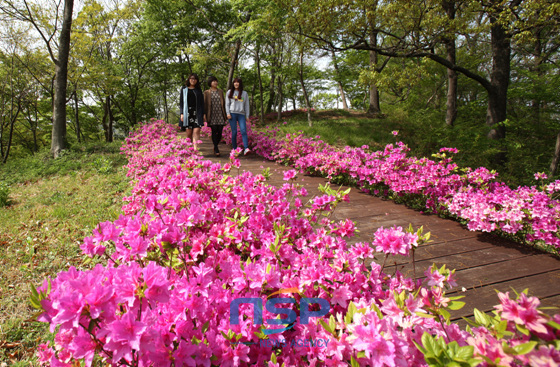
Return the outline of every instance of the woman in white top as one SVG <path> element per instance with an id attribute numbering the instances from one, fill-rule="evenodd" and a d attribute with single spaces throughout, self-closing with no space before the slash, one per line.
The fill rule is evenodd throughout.
<path id="1" fill-rule="evenodd" d="M 243 90 L 243 84 L 241 78 L 235 78 L 233 81 L 233 87 L 226 95 L 226 102 L 225 104 L 227 117 L 229 121 L 232 133 L 232 145 L 233 149 L 237 149 L 237 124 L 238 122 L 241 133 L 244 147 L 244 154 L 246 155 L 251 153 L 248 142 L 246 126 L 246 120 L 249 119 L 250 114 L 249 105 L 249 97 L 247 92 Z"/>

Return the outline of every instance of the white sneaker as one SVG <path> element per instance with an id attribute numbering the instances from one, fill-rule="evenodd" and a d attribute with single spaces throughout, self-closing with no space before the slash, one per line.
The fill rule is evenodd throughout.
<path id="1" fill-rule="evenodd" d="M 246 155 L 251 154 L 251 150 L 248 148 L 247 147 L 244 151 L 244 155 Z"/>

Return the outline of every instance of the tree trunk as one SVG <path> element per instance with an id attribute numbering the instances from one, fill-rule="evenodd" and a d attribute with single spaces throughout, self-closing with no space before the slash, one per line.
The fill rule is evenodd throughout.
<path id="1" fill-rule="evenodd" d="M 21 98 L 18 102 L 17 110 L 14 115 L 13 110 L 13 105 L 10 112 L 10 129 L 8 139 L 8 141 L 6 145 L 6 149 L 3 158 L 3 163 L 6 163 L 7 160 L 9 155 L 13 137 L 14 126 L 18 116 L 21 110 Z"/>
<path id="2" fill-rule="evenodd" d="M 34 115 L 35 113 L 34 119 L 34 123 L 32 128 L 34 147 L 34 153 L 38 152 L 39 149 L 37 140 L 38 120 L 38 115 L 37 96 L 34 102 Z"/>
<path id="3" fill-rule="evenodd" d="M 107 142 L 113 142 L 113 130 L 114 120 L 114 116 L 112 112 L 112 107 L 111 103 L 112 97 L 108 95 L 107 99 L 108 111 L 109 116 L 108 131 L 108 137 Z"/>
<path id="4" fill-rule="evenodd" d="M 312 127 L 311 107 L 306 87 L 305 87 L 303 71 L 303 48 L 300 53 L 300 69 L 299 76 L 300 82 L 302 89 L 307 110 L 308 124 L 309 127 Z"/>
<path id="5" fill-rule="evenodd" d="M 280 121 L 281 119 L 282 110 L 283 104 L 283 82 L 282 77 L 279 77 L 278 80 L 278 94 L 277 113 L 277 121 Z"/>
<path id="6" fill-rule="evenodd" d="M 112 142 L 113 140 L 113 115 L 111 109 L 111 98 L 112 97 L 108 96 L 105 98 L 104 105 L 103 125 L 105 136 L 106 143 L 107 142 Z"/>
<path id="7" fill-rule="evenodd" d="M 51 152 L 56 159 L 59 155 L 66 146 L 66 97 L 67 83 L 68 65 L 70 46 L 70 39 L 72 22 L 73 4 L 73 0 L 65 0 L 63 19 L 59 43 L 58 58 L 55 62 L 56 77 L 55 88 L 55 93 L 53 107 L 53 122 L 52 133 Z"/>
<path id="8" fill-rule="evenodd" d="M 265 124 L 265 119 L 264 102 L 263 87 L 261 71 L 260 58 L 260 44 L 257 43 L 256 50 L 256 58 L 257 70 L 259 85 L 259 89 L 260 97 L 259 95 L 260 105 L 260 124 L 263 125 Z"/>
<path id="9" fill-rule="evenodd" d="M 131 107 L 131 126 L 134 126 L 138 121 L 135 104 L 136 104 L 136 99 L 137 94 L 132 98 L 131 99 L 130 103 Z M 112 125 L 113 117 L 112 112 L 113 111 L 110 111 L 111 121 L 111 127 Z"/>
<path id="10" fill-rule="evenodd" d="M 550 175 L 551 177 L 557 174 L 558 167 L 560 160 L 560 132 L 557 134 L 557 138 L 555 147 L 555 151 L 553 159 L 551 163 L 550 170 Z"/>
<path id="11" fill-rule="evenodd" d="M 448 81 L 448 86 L 446 108 L 446 124 L 449 126 L 453 126 L 457 116 L 457 99 L 458 79 L 457 72 L 447 67 Z M 450 38 L 444 38 L 443 41 L 446 47 L 447 60 L 453 64 L 456 64 L 456 44 L 454 39 Z M 443 0 L 442 5 L 447 14 L 449 21 L 454 21 L 456 13 L 455 2 L 453 1 Z"/>
<path id="12" fill-rule="evenodd" d="M 374 82 L 369 85 L 369 105 L 367 113 L 373 114 L 377 114 L 381 113 L 379 97 L 379 92 L 377 87 Z M 378 52 L 371 50 L 369 52 L 369 61 L 371 70 L 377 70 L 378 58 Z M 370 35 L 370 41 L 373 47 L 377 48 L 377 32 L 372 32 Z"/>
<path id="13" fill-rule="evenodd" d="M 347 111 L 349 110 L 347 103 L 345 94 L 341 80 L 341 75 L 339 69 L 338 64 L 334 50 L 331 49 L 331 54 L 336 75 L 338 87 L 339 87 L 340 95 L 342 101 L 343 109 Z"/>
<path id="14" fill-rule="evenodd" d="M 272 107 L 274 103 L 275 93 L 275 80 L 276 76 L 274 71 L 271 71 L 271 78 L 269 86 L 269 99 L 267 104 L 266 113 L 268 113 L 272 112 Z"/>
<path id="15" fill-rule="evenodd" d="M 230 62 L 230 67 L 228 75 L 227 90 L 231 89 L 233 85 L 233 75 L 236 67 L 238 63 L 238 59 L 240 50 L 242 44 L 240 39 L 238 39 L 235 48 L 231 63 Z M 249 12 L 246 16 L 244 23 L 250 22 L 249 21 L 251 17 L 251 13 Z"/>
<path id="16" fill-rule="evenodd" d="M 255 96 L 256 84 L 253 84 L 251 94 L 249 95 L 253 96 L 253 97 L 249 99 L 250 105 L 250 111 L 256 111 L 256 102 L 254 96 Z"/>
<path id="17" fill-rule="evenodd" d="M 231 90 L 233 83 L 233 77 L 235 69 L 236 66 L 238 62 L 238 58 L 241 46 L 241 40 L 236 41 L 236 45 L 230 66 L 229 73 L 228 72 L 227 90 Z"/>
<path id="18" fill-rule="evenodd" d="M 79 107 L 78 102 L 77 91 L 75 90 L 73 94 L 74 98 L 75 108 L 75 115 L 76 131 L 77 139 L 81 144 L 81 133 L 79 117 Z"/>
<path id="19" fill-rule="evenodd" d="M 488 93 L 489 96 L 486 122 L 490 129 L 488 137 L 492 139 L 504 139 L 506 132 L 505 126 L 501 123 L 507 119 L 507 93 L 509 85 L 510 75 L 510 67 L 511 51 L 510 40 L 506 33 L 505 29 L 501 26 L 495 18 L 491 18 L 491 25 L 492 67 L 490 86 Z"/>
<path id="20" fill-rule="evenodd" d="M 534 49 L 533 54 L 534 60 L 534 64 L 531 69 L 541 78 L 544 74 L 542 66 L 543 60 L 542 53 L 543 49 L 542 40 L 542 29 L 537 29 L 535 36 L 536 40 Z M 533 112 L 533 125 L 540 125 L 541 121 L 541 109 L 542 101 L 536 97 L 532 100 L 531 105 Z M 539 94 L 534 89 L 534 95 L 536 96 Z M 537 87 L 535 84 L 535 88 L 536 90 Z"/>

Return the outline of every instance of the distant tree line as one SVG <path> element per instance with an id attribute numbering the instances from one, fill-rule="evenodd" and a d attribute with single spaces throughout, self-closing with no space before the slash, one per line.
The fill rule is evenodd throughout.
<path id="1" fill-rule="evenodd" d="M 50 145 L 55 156 L 69 144 L 94 140 L 110 141 L 123 136 L 139 121 L 158 117 L 174 123 L 178 118 L 178 91 L 187 75 L 196 71 L 204 81 L 210 74 L 219 78 L 222 89 L 228 87 L 234 76 L 242 76 L 250 94 L 253 111 L 260 116 L 274 112 L 279 120 L 283 109 L 307 108 L 309 126 L 313 119 L 311 108 L 339 105 L 345 109 L 358 109 L 380 118 L 396 108 L 410 112 L 429 109 L 438 117 L 429 124 L 446 126 L 450 129 L 465 129 L 457 121 L 474 120 L 487 131 L 482 138 L 497 147 L 495 157 L 497 164 L 506 164 L 516 144 L 540 144 L 551 174 L 556 173 L 560 156 L 560 67 L 559 62 L 560 32 L 560 2 L 552 0 L 431 0 L 421 1 L 285 0 L 114 0 L 103 2 L 88 0 L 74 8 L 73 0 L 46 3 L 33 0 L 0 0 L 0 16 L 3 21 L 0 46 L 0 155 L 4 162 L 12 155 L 28 154 Z M 527 140 L 512 142 L 508 133 L 527 135 Z"/>

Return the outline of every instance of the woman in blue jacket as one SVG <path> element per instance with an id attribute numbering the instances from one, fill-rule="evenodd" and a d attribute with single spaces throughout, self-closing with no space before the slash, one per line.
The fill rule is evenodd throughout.
<path id="1" fill-rule="evenodd" d="M 243 90 L 243 84 L 241 78 L 235 78 L 233 81 L 233 87 L 226 95 L 226 102 L 225 104 L 227 117 L 229 121 L 232 133 L 232 145 L 233 149 L 237 149 L 237 122 L 239 126 L 242 136 L 244 148 L 244 154 L 246 155 L 251 153 L 249 147 L 246 126 L 246 120 L 248 120 L 250 115 L 249 104 L 249 97 L 247 92 Z"/>
<path id="2" fill-rule="evenodd" d="M 195 149 L 198 149 L 198 141 L 200 137 L 200 131 L 204 124 L 204 99 L 198 75 L 193 73 L 189 77 L 185 82 L 185 86 L 181 89 L 180 98 L 180 102 L 181 120 L 180 124 L 181 130 L 187 132 L 187 136 L 193 143 Z"/>

